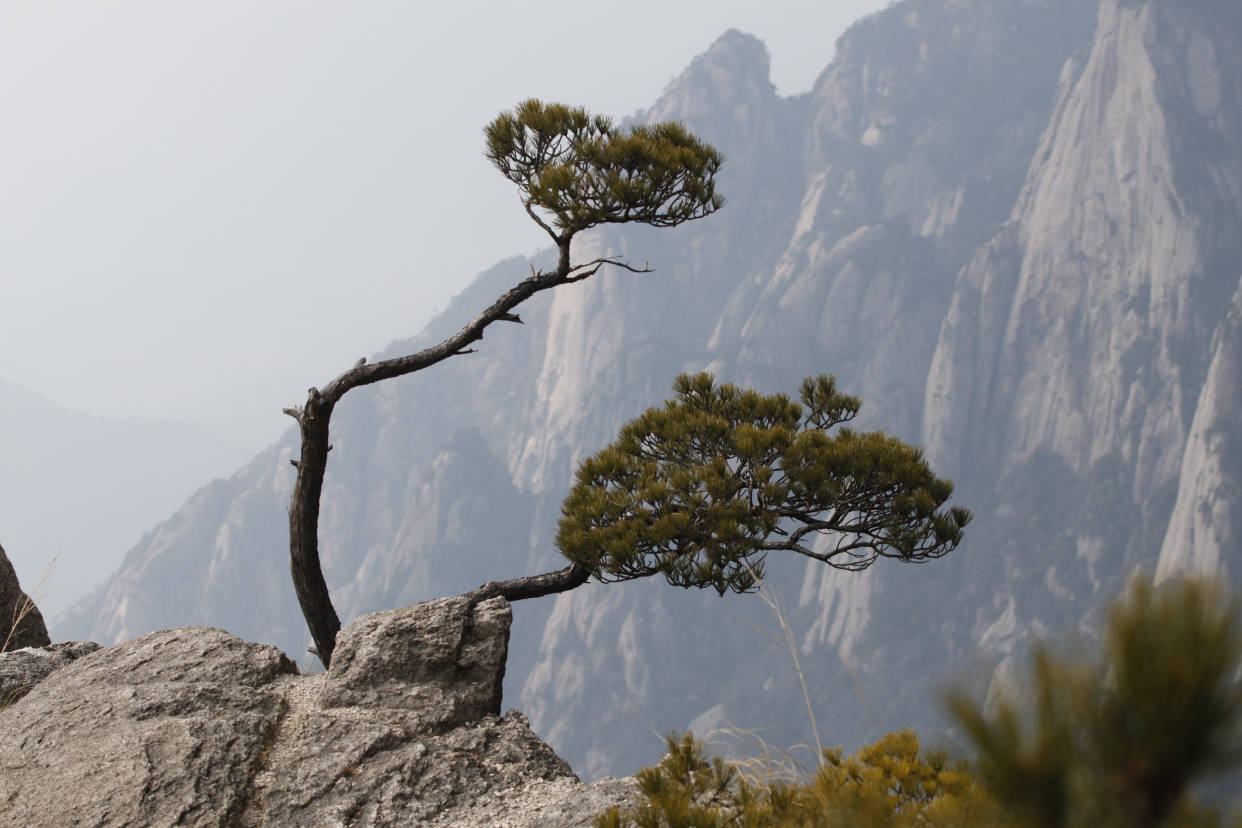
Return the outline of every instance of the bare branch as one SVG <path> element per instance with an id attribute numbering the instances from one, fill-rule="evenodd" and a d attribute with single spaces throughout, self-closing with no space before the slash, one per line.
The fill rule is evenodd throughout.
<path id="1" fill-rule="evenodd" d="M 579 268 L 568 264 L 569 238 L 558 243 L 561 253 L 559 266 L 550 273 L 534 270 L 532 275 L 504 293 L 479 315 L 455 334 L 436 345 L 413 354 L 356 366 L 333 379 L 320 393 L 335 404 L 350 389 L 422 370 L 452 356 L 472 352 L 467 346 L 481 339 L 487 326 L 496 321 L 512 321 L 512 309 L 535 293 L 571 282 L 570 273 Z"/>
<path id="2" fill-rule="evenodd" d="M 598 271 L 600 266 L 598 265 L 595 267 L 582 273 L 569 277 L 565 281 L 566 284 L 570 284 L 582 281 L 592 276 Z"/>
<path id="3" fill-rule="evenodd" d="M 529 199 L 523 199 L 523 206 L 528 214 L 552 239 L 555 243 L 559 244 L 561 240 L 559 235 L 547 224 L 540 218 L 533 208 Z"/>
<path id="4" fill-rule="evenodd" d="M 570 268 L 571 275 L 565 280 L 566 284 L 582 281 L 594 275 L 605 265 L 609 265 L 621 268 L 634 273 L 648 273 L 653 272 L 646 264 L 641 268 L 637 268 L 625 262 L 619 260 L 619 257 L 604 257 L 575 265 Z M 579 273 L 573 272 L 583 270 Z"/>
<path id="5" fill-rule="evenodd" d="M 640 269 L 620 260 L 620 256 L 608 256 L 595 259 L 591 261 L 578 264 L 572 267 L 570 271 L 593 267 L 592 273 L 603 265 L 610 265 L 624 269 L 634 273 L 649 273 L 654 271 L 645 263 Z"/>
<path id="6" fill-rule="evenodd" d="M 503 581 L 488 582 L 465 595 L 474 604 L 499 596 L 509 601 L 514 601 L 544 596 L 573 589 L 585 583 L 590 578 L 590 570 L 581 563 L 575 562 L 560 570 L 539 575 L 520 577 Z"/>

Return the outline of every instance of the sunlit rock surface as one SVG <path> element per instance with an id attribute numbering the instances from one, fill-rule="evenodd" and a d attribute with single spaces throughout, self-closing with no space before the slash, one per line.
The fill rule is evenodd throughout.
<path id="1" fill-rule="evenodd" d="M 102 650 L 77 647 L 77 658 L 40 679 L 24 698 L 0 711 L 0 823 L 7 825 L 91 825 L 452 826 L 586 826 L 597 811 L 633 800 L 633 782 L 611 779 L 586 787 L 516 711 L 498 715 L 511 614 L 503 598 L 472 605 L 456 597 L 362 618 L 342 629 L 332 670 L 322 675 L 297 675 L 294 664 L 274 647 L 246 642 L 218 628 L 192 627 L 160 631 Z"/>

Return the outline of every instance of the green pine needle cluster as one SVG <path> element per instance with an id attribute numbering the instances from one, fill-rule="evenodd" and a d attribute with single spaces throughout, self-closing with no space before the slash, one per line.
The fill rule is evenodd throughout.
<path id="1" fill-rule="evenodd" d="M 981 777 L 1015 815 L 1017 824 L 1051 826 L 1213 825 L 1208 814 L 1194 807 L 1189 796 L 1194 782 L 1242 764 L 1242 613 L 1218 583 L 1194 579 L 1177 580 L 1156 587 L 1136 576 L 1125 598 L 1112 608 L 1099 655 L 1057 655 L 1044 645 L 1036 648 L 1027 689 L 1031 699 L 1003 700 L 987 715 L 962 693 L 951 697 L 950 708 L 977 748 Z"/>
<path id="2" fill-rule="evenodd" d="M 666 738 L 668 752 L 658 765 L 643 769 L 636 776 L 639 789 L 646 802 L 633 812 L 625 813 L 614 807 L 596 819 L 596 828 L 643 828 L 674 824 L 694 828 L 719 825 L 722 817 L 735 811 L 738 807 L 739 777 L 735 769 L 718 757 L 708 757 L 703 745 L 689 732 L 683 734 L 675 733 Z"/>
<path id="3" fill-rule="evenodd" d="M 715 193 L 715 177 L 723 162 L 722 154 L 677 123 L 669 122 L 620 129 L 608 118 L 589 114 L 585 109 L 545 103 L 532 99 L 519 104 L 513 111 L 501 114 L 485 128 L 486 155 L 501 172 L 521 189 L 528 212 L 536 208 L 546 212 L 564 237 L 599 224 L 635 222 L 666 228 L 711 214 L 724 205 L 723 197 Z"/>
<path id="4" fill-rule="evenodd" d="M 972 515 L 961 507 L 943 508 L 953 490 L 952 482 L 935 476 L 918 449 L 881 432 L 858 432 L 842 426 L 857 415 L 860 400 L 837 391 L 833 376 L 808 377 L 801 386 L 801 406 L 783 394 L 767 395 L 726 384 L 717 385 L 709 373 L 677 377 L 675 398 L 648 410 L 622 428 L 616 442 L 580 464 L 573 487 L 564 502 L 556 544 L 567 558 L 588 567 L 602 581 L 628 580 L 660 573 L 673 585 L 741 592 L 753 590 L 767 554 L 775 549 L 793 551 L 843 569 L 862 570 L 881 556 L 916 562 L 939 557 L 956 548 Z"/>

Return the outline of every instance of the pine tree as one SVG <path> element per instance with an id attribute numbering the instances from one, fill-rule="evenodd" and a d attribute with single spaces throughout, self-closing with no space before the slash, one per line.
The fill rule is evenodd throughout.
<path id="1" fill-rule="evenodd" d="M 572 263 L 569 246 L 577 233 L 598 225 L 633 222 L 668 228 L 712 214 L 723 206 L 723 198 L 715 192 L 715 177 L 723 162 L 722 154 L 675 122 L 621 129 L 609 119 L 559 104 L 545 104 L 532 99 L 497 117 L 485 130 L 486 154 L 500 172 L 517 185 L 525 212 L 546 232 L 558 250 L 556 268 L 547 271 L 532 269 L 531 275 L 498 297 L 492 304 L 456 334 L 423 351 L 368 364 L 365 358 L 321 388 L 310 388 L 304 405 L 284 410 L 300 424 L 301 446 L 289 512 L 291 573 L 298 599 L 321 661 L 328 667 L 341 623 L 332 604 L 319 559 L 317 521 L 329 450 L 329 423 L 336 404 L 351 389 L 422 370 L 451 357 L 472 353 L 488 326 L 498 321 L 522 323 L 514 309 L 534 293 L 588 279 L 606 265 L 646 273 L 613 256 Z M 580 574 L 576 570 L 508 585 L 515 598 L 545 593 L 553 585 L 563 588 Z"/>
<path id="2" fill-rule="evenodd" d="M 971 514 L 961 507 L 943 508 L 954 487 L 931 471 L 920 450 L 881 432 L 860 433 L 841 425 L 855 418 L 861 402 L 837 391 L 833 376 L 820 376 L 802 381 L 800 406 L 784 394 L 765 395 L 728 384 L 716 385 L 710 373 L 678 376 L 674 387 L 677 397 L 647 411 L 621 429 L 618 440 L 581 464 L 573 487 L 565 501 L 556 542 L 562 553 L 603 581 L 632 579 L 660 574 L 677 587 L 713 587 L 718 593 L 752 591 L 770 551 L 791 551 L 845 570 L 863 570 L 881 556 L 918 562 L 942 556 L 957 546 Z"/>
<path id="3" fill-rule="evenodd" d="M 862 569 L 881 556 L 913 561 L 939 557 L 957 546 L 970 515 L 964 508 L 943 508 L 953 484 L 934 475 L 917 449 L 879 432 L 859 433 L 842 426 L 857 415 L 859 400 L 837 392 L 833 378 L 822 376 L 803 382 L 801 406 L 783 395 L 768 396 L 715 383 L 710 374 L 678 377 L 675 400 L 646 412 L 623 429 L 618 441 L 583 463 L 564 506 L 557 544 L 570 563 L 559 571 L 484 584 L 466 596 L 475 602 L 499 595 L 511 601 L 573 589 L 590 579 L 625 580 L 660 573 L 677 586 L 744 592 L 753 588 L 769 551 L 789 550 L 843 569 Z M 611 120 L 578 109 L 530 100 L 494 120 L 485 130 L 487 158 L 519 189 L 525 210 L 556 244 L 559 262 L 553 271 L 534 270 L 453 337 L 423 351 L 370 364 L 363 360 L 321 389 L 311 388 L 305 406 L 285 410 L 299 422 L 302 440 L 290 510 L 291 566 L 295 588 L 320 658 L 328 667 L 340 625 L 319 565 L 317 529 L 319 505 L 329 449 L 328 428 L 334 405 L 351 389 L 417 371 L 453 356 L 471 353 L 488 325 L 498 321 L 522 322 L 512 310 L 535 292 L 587 279 L 607 265 L 645 273 L 611 256 L 572 264 L 569 245 L 577 233 L 598 225 L 633 222 L 666 228 L 710 215 L 724 204 L 714 185 L 722 155 L 674 122 L 619 129 Z"/>
<path id="4" fill-rule="evenodd" d="M 826 751 L 818 770 L 799 781 L 749 777 L 735 766 L 709 754 L 692 734 L 668 736 L 666 754 L 657 765 L 641 770 L 636 777 L 641 801 L 631 809 L 611 808 L 595 818 L 595 828 L 776 828 L 781 825 L 826 828 L 867 826 L 877 828 L 953 828 L 1004 824 L 1001 811 L 964 762 L 951 762 L 943 752 L 921 750 L 918 736 L 908 730 L 890 734 L 846 758 L 840 749 Z"/>

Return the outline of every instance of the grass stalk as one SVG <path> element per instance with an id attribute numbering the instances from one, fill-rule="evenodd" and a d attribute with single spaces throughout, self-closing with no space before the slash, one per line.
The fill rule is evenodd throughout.
<path id="1" fill-rule="evenodd" d="M 32 591 L 25 594 L 24 600 L 14 606 L 12 619 L 2 645 L 0 645 L 0 652 L 6 652 L 11 641 L 22 621 L 34 610 L 36 605 L 31 594 L 40 592 L 51 573 L 59 557 L 58 553 L 50 561 Z"/>
<path id="2" fill-rule="evenodd" d="M 818 762 L 823 763 L 824 755 L 823 746 L 805 676 L 799 657 L 797 643 L 779 592 L 766 584 L 756 571 L 747 567 L 758 588 L 758 594 L 776 620 L 781 631 L 782 643 L 792 662 L 799 680 L 813 735 Z"/>

